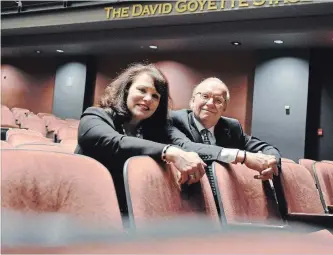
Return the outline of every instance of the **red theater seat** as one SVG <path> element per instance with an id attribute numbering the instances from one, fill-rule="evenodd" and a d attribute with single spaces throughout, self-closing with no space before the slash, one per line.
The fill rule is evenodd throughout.
<path id="1" fill-rule="evenodd" d="M 68 123 L 64 120 L 58 119 L 50 119 L 47 126 L 47 137 L 54 139 L 55 142 L 56 140 L 56 134 L 61 127 L 68 127 Z"/>
<path id="2" fill-rule="evenodd" d="M 303 166 L 298 164 L 290 163 L 282 163 L 282 167 L 281 180 L 284 193 L 287 204 L 288 210 L 287 220 L 292 221 L 302 221 L 310 223 L 319 225 L 326 228 L 333 227 L 333 215 L 325 215 L 324 207 L 323 206 L 313 178 L 308 170 Z"/>
<path id="3" fill-rule="evenodd" d="M 49 132 L 54 132 L 58 130 L 59 128 L 63 126 L 68 127 L 68 123 L 64 120 L 58 119 L 51 119 L 47 126 L 48 133 Z"/>
<path id="4" fill-rule="evenodd" d="M 73 216 L 83 224 L 101 226 L 122 229 L 122 222 L 119 209 L 112 178 L 108 170 L 98 162 L 88 157 L 80 155 L 69 154 L 57 152 L 30 150 L 11 149 L 3 149 L 2 153 L 1 167 L 2 166 L 1 192 L 2 207 L 23 212 L 56 212 L 66 214 Z"/>
<path id="5" fill-rule="evenodd" d="M 21 149 L 37 150 L 46 151 L 52 151 L 56 152 L 56 151 L 60 152 L 69 153 L 74 153 L 75 147 L 73 150 L 72 146 L 65 145 L 57 143 L 39 143 L 35 142 L 37 143 L 29 143 L 18 145 L 14 148 Z"/>
<path id="6" fill-rule="evenodd" d="M 307 159 L 300 159 L 299 162 L 299 164 L 303 166 L 310 172 L 312 176 L 314 176 L 313 171 L 313 165 L 316 161 L 315 160 Z"/>
<path id="7" fill-rule="evenodd" d="M 12 108 L 11 111 L 12 111 L 14 116 L 16 120 L 17 125 L 18 124 L 21 124 L 21 120 L 25 118 L 30 112 L 28 109 L 19 108 L 15 107 L 16 108 Z"/>
<path id="8" fill-rule="evenodd" d="M 78 128 L 62 126 L 55 132 L 56 141 L 59 142 L 63 140 L 77 140 L 78 138 Z"/>
<path id="9" fill-rule="evenodd" d="M 296 162 L 290 159 L 286 158 L 282 158 L 281 161 L 281 162 L 292 163 L 296 163 Z"/>
<path id="10" fill-rule="evenodd" d="M 1 140 L 1 149 L 9 148 L 13 148 L 14 147 L 7 142 Z"/>
<path id="11" fill-rule="evenodd" d="M 13 114 L 9 109 L 7 106 L 1 105 L 1 127 L 8 128 L 18 128 L 18 124 L 17 126 L 16 122 L 15 118 Z"/>
<path id="12" fill-rule="evenodd" d="M 60 146 L 61 145 L 68 148 L 68 150 L 72 151 L 73 152 L 74 152 L 76 148 L 78 143 L 76 139 L 74 140 L 63 140 L 60 142 Z"/>
<path id="13" fill-rule="evenodd" d="M 38 115 L 41 119 L 42 118 L 45 116 L 51 116 L 55 117 L 53 114 L 49 113 L 37 113 L 37 117 Z"/>
<path id="14" fill-rule="evenodd" d="M 34 115 L 38 118 L 33 117 L 33 118 L 26 117 L 28 118 L 21 119 L 21 123 L 20 127 L 25 129 L 32 130 L 39 132 L 45 137 L 46 137 L 47 132 L 44 121 L 41 119 L 36 115 Z"/>
<path id="15" fill-rule="evenodd" d="M 33 135 L 25 134 L 13 134 L 9 136 L 7 140 L 8 143 L 15 147 L 15 146 L 28 143 L 53 143 L 52 140 L 49 139 L 45 137 Z"/>
<path id="16" fill-rule="evenodd" d="M 155 221 L 172 218 L 183 215 L 196 216 L 202 215 L 209 218 L 219 223 L 218 215 L 213 196 L 208 180 L 206 175 L 202 178 L 200 183 L 187 187 L 180 187 L 177 181 L 177 171 L 172 164 L 163 167 L 149 157 L 144 156 L 129 158 L 124 167 L 124 175 L 126 194 L 129 211 L 129 218 L 132 226 L 141 227 L 151 224 Z"/>
<path id="17" fill-rule="evenodd" d="M 56 120 L 60 120 L 60 119 L 53 115 L 42 115 L 41 118 L 42 118 L 44 122 L 46 127 L 48 127 L 48 126 L 51 122 Z"/>
<path id="18" fill-rule="evenodd" d="M 260 180 L 254 179 L 254 175 L 258 174 L 257 172 L 241 164 L 224 164 L 214 163 L 213 165 L 214 173 L 216 181 L 217 193 L 220 198 L 220 207 L 223 208 L 222 215 L 227 223 L 251 223 L 277 225 L 283 225 L 278 211 L 278 207 L 275 199 L 273 191 L 268 180 L 265 184 Z"/>
<path id="19" fill-rule="evenodd" d="M 25 135 L 24 134 L 32 136 L 44 137 L 40 132 L 33 130 L 24 129 L 20 129 L 16 128 L 18 129 L 9 129 L 6 134 L 6 140 L 8 140 L 8 138 L 12 135 L 17 134 L 21 134 Z"/>
<path id="20" fill-rule="evenodd" d="M 313 169 L 314 171 L 315 180 L 321 197 L 322 202 L 325 208 L 325 211 L 328 212 L 333 213 L 333 164 L 326 162 L 316 162 Z"/>
<path id="21" fill-rule="evenodd" d="M 313 178 L 308 170 L 303 166 L 298 164 L 286 163 L 282 163 L 282 182 L 284 190 L 288 205 L 288 213 L 316 213 L 320 214 L 325 213 L 319 197 Z"/>

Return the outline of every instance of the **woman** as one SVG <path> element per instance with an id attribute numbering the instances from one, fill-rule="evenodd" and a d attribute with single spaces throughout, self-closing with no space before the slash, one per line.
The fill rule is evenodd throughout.
<path id="1" fill-rule="evenodd" d="M 97 160 L 106 166 L 112 174 L 117 192 L 118 200 L 121 211 L 126 214 L 127 210 L 123 178 L 123 165 L 128 158 L 139 155 L 147 155 L 158 161 L 171 162 L 180 170 L 180 183 L 184 183 L 188 181 L 189 184 L 199 181 L 205 172 L 204 168 L 206 165 L 195 152 L 186 152 L 177 147 L 166 144 L 167 140 L 167 124 L 169 93 L 168 84 L 166 79 L 162 73 L 153 65 L 136 64 L 129 67 L 122 73 L 107 87 L 103 96 L 100 102 L 100 107 L 91 107 L 86 110 L 81 117 L 79 128 L 78 145 L 76 149 L 76 153 L 89 156 Z"/>

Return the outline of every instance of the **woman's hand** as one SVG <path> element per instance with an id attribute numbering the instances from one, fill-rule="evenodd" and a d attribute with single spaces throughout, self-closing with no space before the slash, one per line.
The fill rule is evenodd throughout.
<path id="1" fill-rule="evenodd" d="M 166 154 L 166 160 L 173 163 L 180 173 L 179 184 L 183 184 L 188 181 L 188 184 L 197 183 L 205 173 L 205 167 L 207 166 L 198 155 L 197 153 L 193 152 L 187 152 L 180 149 L 174 146 L 172 146 L 167 149 Z"/>

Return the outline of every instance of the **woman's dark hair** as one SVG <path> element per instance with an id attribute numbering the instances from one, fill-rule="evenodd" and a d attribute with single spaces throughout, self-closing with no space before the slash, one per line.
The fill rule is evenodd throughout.
<path id="1" fill-rule="evenodd" d="M 106 88 L 100 102 L 99 106 L 107 111 L 111 109 L 120 117 L 125 121 L 131 120 L 131 114 L 127 106 L 127 100 L 128 92 L 135 78 L 140 74 L 145 73 L 151 76 L 154 82 L 155 88 L 160 95 L 160 102 L 154 114 L 149 118 L 141 122 L 144 128 L 144 134 L 147 129 L 157 131 L 158 129 L 163 130 L 166 128 L 167 124 L 168 115 L 169 89 L 167 79 L 155 65 L 151 64 L 143 64 L 140 63 L 136 64 L 132 64 L 113 80 Z"/>

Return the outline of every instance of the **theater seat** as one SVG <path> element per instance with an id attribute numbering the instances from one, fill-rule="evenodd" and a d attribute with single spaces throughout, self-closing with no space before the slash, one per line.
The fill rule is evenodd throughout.
<path id="1" fill-rule="evenodd" d="M 44 115 L 40 116 L 43 120 L 45 124 L 46 127 L 48 127 L 48 126 L 52 121 L 56 120 L 60 120 L 60 119 L 53 115 Z"/>
<path id="2" fill-rule="evenodd" d="M 49 132 L 53 132 L 57 131 L 60 127 L 64 127 L 62 126 L 68 127 L 68 123 L 64 120 L 58 119 L 51 119 L 47 126 L 47 131 Z"/>
<path id="3" fill-rule="evenodd" d="M 76 148 L 78 143 L 77 139 L 73 140 L 62 140 L 60 143 L 61 146 L 65 147 L 70 151 L 74 152 Z"/>
<path id="4" fill-rule="evenodd" d="M 313 166 L 313 165 L 316 161 L 315 160 L 307 159 L 300 159 L 299 162 L 299 164 L 303 166 L 310 172 L 313 177 L 314 177 Z"/>
<path id="5" fill-rule="evenodd" d="M 18 128 L 18 124 L 17 126 L 16 122 L 15 118 L 13 114 L 7 106 L 1 105 L 1 127 L 10 128 Z"/>
<path id="6" fill-rule="evenodd" d="M 68 127 L 68 123 L 64 120 L 58 119 L 50 119 L 47 126 L 47 137 L 52 138 L 55 142 L 56 140 L 56 134 L 60 128 L 64 127 Z"/>
<path id="7" fill-rule="evenodd" d="M 88 157 L 80 155 L 46 151 L 11 149 L 3 149 L 2 153 L 1 167 L 2 166 L 1 192 L 2 207 L 8 209 L 24 212 L 56 212 L 66 214 L 73 216 L 83 224 L 98 226 L 102 227 L 122 229 L 122 223 L 119 209 L 112 178 L 106 168 L 98 162 Z"/>
<path id="8" fill-rule="evenodd" d="M 55 117 L 53 114 L 49 113 L 37 113 L 37 117 L 38 115 L 41 119 L 42 118 L 45 116 L 51 116 Z"/>
<path id="9" fill-rule="evenodd" d="M 22 129 L 14 128 L 16 129 L 9 129 L 6 134 L 6 140 L 8 140 L 8 139 L 11 135 L 18 134 L 23 134 L 24 136 L 24 134 L 33 136 L 44 137 L 40 132 L 34 130 Z"/>
<path id="10" fill-rule="evenodd" d="M 75 149 L 76 148 L 72 149 L 74 148 L 70 146 L 57 143 L 41 143 L 35 142 L 37 143 L 29 143 L 18 145 L 14 148 L 21 149 L 35 150 L 48 151 L 60 152 L 69 153 L 74 153 Z"/>
<path id="11" fill-rule="evenodd" d="M 293 163 L 297 163 L 296 162 L 290 159 L 286 158 L 281 158 L 281 162 Z"/>
<path id="12" fill-rule="evenodd" d="M 319 191 L 320 193 L 322 203 L 326 212 L 329 213 L 327 212 L 333 213 L 333 164 L 326 162 L 316 162 L 313 169 L 314 171 L 315 180 Z"/>
<path id="13" fill-rule="evenodd" d="M 14 107 L 14 108 L 11 109 L 12 112 L 15 118 L 17 124 L 21 124 L 21 120 L 27 117 L 27 116 L 30 112 L 31 111 L 27 109 Z"/>
<path id="14" fill-rule="evenodd" d="M 220 207 L 223 208 L 222 215 L 225 219 L 224 222 L 230 223 L 253 223 L 267 225 L 282 226 L 283 223 L 279 214 L 277 203 L 275 199 L 274 194 L 269 182 L 267 180 L 265 183 L 260 180 L 254 179 L 254 175 L 259 173 L 241 164 L 220 164 L 215 162 L 213 165 L 213 169 L 216 181 L 217 193 L 220 197 Z"/>
<path id="15" fill-rule="evenodd" d="M 56 142 L 59 142 L 63 140 L 77 140 L 78 138 L 78 128 L 63 126 L 62 126 L 55 132 Z"/>
<path id="16" fill-rule="evenodd" d="M 14 147 L 7 142 L 1 140 L 1 149 L 9 148 L 13 148 Z"/>
<path id="17" fill-rule="evenodd" d="M 333 215 L 329 215 L 325 214 L 324 208 L 321 202 L 320 197 L 313 178 L 308 170 L 303 166 L 299 164 L 289 163 L 282 163 L 282 167 L 281 180 L 284 193 L 287 204 L 288 212 L 287 219 L 290 221 L 300 221 L 309 223 L 319 225 L 325 228 L 333 227 Z"/>
<path id="18" fill-rule="evenodd" d="M 304 166 L 298 164 L 286 163 L 282 163 L 282 182 L 284 190 L 288 205 L 288 213 L 316 213 L 321 214 L 325 212 L 322 205 L 313 179 L 310 173 Z"/>
<path id="19" fill-rule="evenodd" d="M 7 142 L 14 146 L 14 147 L 22 144 L 31 143 L 53 143 L 52 140 L 45 137 L 33 135 L 25 134 L 13 134 L 8 137 Z"/>
<path id="20" fill-rule="evenodd" d="M 171 219 L 175 217 L 184 215 L 193 216 L 202 216 L 207 217 L 214 221 L 219 222 L 217 211 L 214 200 L 207 177 L 205 175 L 201 180 L 201 182 L 194 185 L 181 187 L 177 182 L 177 169 L 171 164 L 163 167 L 156 162 L 151 158 L 146 156 L 141 156 L 128 159 L 124 167 L 124 178 L 126 194 L 129 212 L 129 218 L 131 226 L 139 228 L 151 224 L 155 221 L 163 219 Z"/>
<path id="21" fill-rule="evenodd" d="M 44 121 L 41 119 L 36 115 L 33 115 L 37 117 L 31 118 L 28 117 L 21 120 L 21 122 L 20 127 L 25 129 L 32 130 L 39 132 L 45 137 L 46 137 L 47 132 Z"/>

